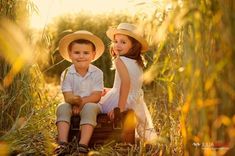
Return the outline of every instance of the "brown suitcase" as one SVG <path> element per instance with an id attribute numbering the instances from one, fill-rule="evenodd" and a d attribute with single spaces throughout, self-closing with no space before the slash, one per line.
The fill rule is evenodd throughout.
<path id="1" fill-rule="evenodd" d="M 135 114 L 133 110 L 128 110 L 124 112 L 120 113 L 120 109 L 115 107 L 114 112 L 114 119 L 112 122 L 107 115 L 108 114 L 99 114 L 97 117 L 97 125 L 95 128 L 89 144 L 90 147 L 93 147 L 95 145 L 103 145 L 110 142 L 110 141 L 121 142 L 129 143 L 134 144 L 135 142 L 135 135 L 136 119 Z M 80 117 L 78 116 L 72 116 L 71 121 L 71 125 L 69 135 L 69 139 L 70 143 L 73 139 L 79 140 L 80 138 L 80 125 L 79 127 L 80 121 Z"/>

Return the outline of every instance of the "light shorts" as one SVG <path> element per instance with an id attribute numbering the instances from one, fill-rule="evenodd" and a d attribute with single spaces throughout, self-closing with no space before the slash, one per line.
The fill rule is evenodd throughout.
<path id="1" fill-rule="evenodd" d="M 93 103 L 86 103 L 83 107 L 79 115 L 80 115 L 81 120 L 80 121 L 80 125 L 87 124 L 89 124 L 95 126 L 97 125 L 96 119 L 98 114 L 100 113 L 100 109 L 98 105 L 99 104 Z M 62 121 L 70 123 L 70 121 L 72 114 L 72 106 L 70 104 L 66 103 L 62 103 L 58 105 L 56 111 L 56 123 Z"/>

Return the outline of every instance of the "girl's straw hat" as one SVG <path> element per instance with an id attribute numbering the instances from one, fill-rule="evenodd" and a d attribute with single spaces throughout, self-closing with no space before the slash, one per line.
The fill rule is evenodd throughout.
<path id="1" fill-rule="evenodd" d="M 122 34 L 127 35 L 135 39 L 140 42 L 142 46 L 141 51 L 142 53 L 147 51 L 148 49 L 148 45 L 147 41 L 143 38 L 142 34 L 141 34 L 135 25 L 127 23 L 121 23 L 116 27 L 118 28 L 112 28 L 112 27 L 108 29 L 106 33 L 108 37 L 112 40 L 114 40 L 114 35 L 117 34 Z"/>
<path id="2" fill-rule="evenodd" d="M 70 62 L 72 62 L 70 58 L 69 57 L 68 51 L 68 47 L 71 42 L 75 40 L 82 39 L 88 40 L 92 42 L 95 46 L 96 55 L 92 61 L 92 62 L 96 60 L 101 56 L 105 49 L 104 44 L 101 39 L 90 32 L 85 30 L 80 30 L 73 33 L 67 35 L 62 38 L 59 43 L 59 51 L 62 57 L 66 60 Z"/>

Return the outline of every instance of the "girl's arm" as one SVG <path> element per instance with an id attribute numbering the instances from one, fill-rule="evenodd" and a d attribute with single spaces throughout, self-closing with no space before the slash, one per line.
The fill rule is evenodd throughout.
<path id="1" fill-rule="evenodd" d="M 120 91 L 120 95 L 118 103 L 118 107 L 119 107 L 121 112 L 125 110 L 125 107 L 127 100 L 130 88 L 130 80 L 129 73 L 126 66 L 120 58 L 118 57 L 115 61 L 116 69 L 119 74 L 121 80 Z"/>

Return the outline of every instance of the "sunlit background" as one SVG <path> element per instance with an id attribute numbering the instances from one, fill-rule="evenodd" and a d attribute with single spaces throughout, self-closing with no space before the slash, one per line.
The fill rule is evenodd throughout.
<path id="1" fill-rule="evenodd" d="M 109 12 L 116 11 L 123 12 L 134 13 L 138 11 L 138 7 L 135 5 L 141 2 L 137 0 L 84 0 L 49 0 L 51 1 L 45 0 L 33 0 L 33 2 L 37 5 L 38 9 L 38 14 L 32 14 L 31 21 L 31 26 L 34 28 L 42 28 L 54 18 L 54 17 L 66 14 L 76 13 L 82 11 L 84 11 L 96 14 L 99 13 Z"/>
<path id="2" fill-rule="evenodd" d="M 125 13 L 131 15 L 133 15 L 139 12 L 143 12 L 150 15 L 154 12 L 156 7 L 157 7 L 159 11 L 164 9 L 169 10 L 172 6 L 172 2 L 169 0 L 154 0 L 156 1 L 148 0 L 143 1 L 141 0 L 85 0 L 87 1 L 81 0 L 49 0 L 51 1 L 45 0 L 32 0 L 32 2 L 36 5 L 38 9 L 38 13 L 33 12 L 31 16 L 31 19 L 30 24 L 32 28 L 41 29 L 46 25 L 51 22 L 52 22 L 53 18 L 60 16 L 60 15 L 77 13 L 82 11 L 91 13 L 92 14 L 109 13 L 116 12 L 120 12 Z M 176 2 L 182 4 L 182 0 L 179 0 Z M 145 3 L 144 7 L 142 4 L 144 4 Z"/>

